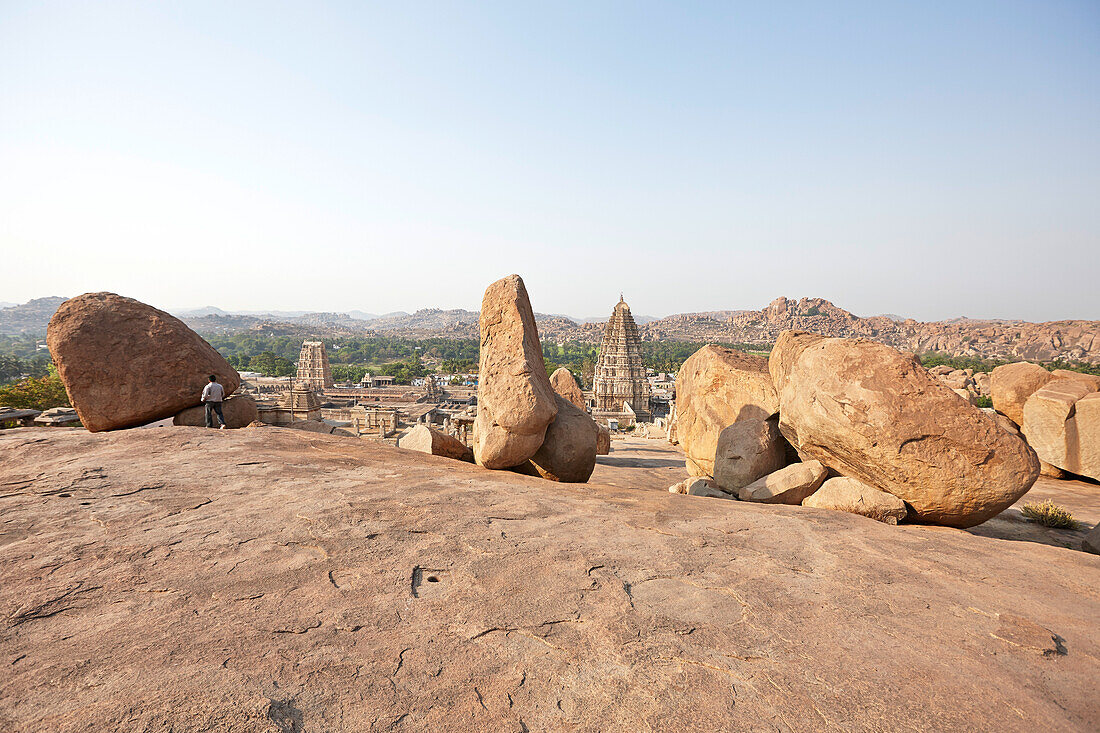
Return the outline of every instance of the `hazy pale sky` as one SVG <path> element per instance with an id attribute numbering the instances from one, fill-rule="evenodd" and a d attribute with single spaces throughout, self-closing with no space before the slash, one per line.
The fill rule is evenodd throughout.
<path id="1" fill-rule="evenodd" d="M 107 289 L 171 309 L 213 304 L 227 309 L 404 310 L 478 306 L 486 284 L 513 271 L 524 276 L 536 311 L 607 315 L 622 291 L 637 314 L 762 307 L 776 296 L 822 296 L 858 314 L 894 313 L 926 319 L 963 316 L 1100 319 L 1100 2 L 1037 2 L 548 3 L 0 2 L 0 302 Z"/>

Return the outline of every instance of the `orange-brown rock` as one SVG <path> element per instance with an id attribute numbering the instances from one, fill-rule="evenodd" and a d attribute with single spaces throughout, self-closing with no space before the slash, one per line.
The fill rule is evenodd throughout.
<path id="1" fill-rule="evenodd" d="M 1068 472 L 1100 480 L 1100 392 L 1091 392 L 1088 384 L 1076 380 L 1055 379 L 1033 394 L 1025 403 L 1022 431 L 1041 461 Z"/>
<path id="2" fill-rule="evenodd" d="M 819 489 L 827 477 L 828 471 L 819 461 L 811 460 L 806 462 L 795 463 L 780 469 L 744 487 L 737 492 L 738 498 L 744 501 L 798 505 L 805 499 Z"/>
<path id="3" fill-rule="evenodd" d="M 991 373 L 990 382 L 991 397 L 994 409 L 1009 418 L 1019 426 L 1023 424 L 1023 406 L 1032 394 L 1054 378 L 1051 372 L 1038 365 L 1026 361 L 996 367 Z"/>
<path id="4" fill-rule="evenodd" d="M 552 387 L 556 393 L 583 411 L 586 407 L 582 391 L 573 374 L 566 367 L 559 367 L 550 377 L 550 382 Z"/>
<path id="5" fill-rule="evenodd" d="M 598 433 L 597 440 L 597 455 L 609 455 L 611 450 L 611 442 L 610 431 L 608 427 L 601 424 L 597 424 Z"/>
<path id="6" fill-rule="evenodd" d="M 234 429 L 246 427 L 254 421 L 258 420 L 258 410 L 255 402 L 250 395 L 232 395 L 223 401 L 222 410 L 227 428 Z M 205 426 L 205 405 L 198 405 L 182 411 L 173 418 L 173 424 L 179 426 L 186 426 L 201 427 Z M 216 415 L 213 423 L 218 424 Z"/>
<path id="7" fill-rule="evenodd" d="M 1038 458 L 1023 440 L 1003 430 L 991 417 L 960 399 L 925 370 L 915 358 L 878 343 L 862 340 L 827 338 L 787 332 L 780 336 L 771 354 L 774 381 L 780 394 L 780 431 L 796 449 L 840 473 L 898 497 L 908 503 L 914 521 L 962 527 L 973 526 L 1001 512 L 1025 493 L 1039 476 Z"/>
<path id="8" fill-rule="evenodd" d="M 845 513 L 722 501 L 604 485 L 555 484 L 376 443 L 276 428 L 225 431 L 170 427 L 96 434 L 69 429 L 0 431 L 4 558 L 0 566 L 1 721 L 8 731 L 123 731 L 554 730 L 614 731 L 653 730 L 990 730 L 1008 733 L 1097 729 L 1100 724 L 1100 626 L 1100 564 L 1095 556 L 1032 542 L 1009 542 L 922 526 L 887 526 Z"/>
<path id="9" fill-rule="evenodd" d="M 487 468 L 502 469 L 518 465 L 532 457 L 542 444 L 547 428 L 557 413 L 556 395 L 547 376 L 540 342 L 529 298 L 522 279 L 516 274 L 492 283 L 485 291 L 480 314 L 480 345 L 478 407 L 474 433 L 474 452 L 477 463 Z"/>
<path id="10" fill-rule="evenodd" d="M 469 462 L 473 462 L 472 450 L 455 437 L 422 424 L 414 427 L 398 440 L 398 446 L 404 449 Z"/>
<path id="11" fill-rule="evenodd" d="M 1091 392 L 1100 391 L 1100 376 L 1064 369 L 1054 369 L 1051 373 L 1055 379 L 1067 379 L 1077 381 L 1087 385 Z"/>
<path id="12" fill-rule="evenodd" d="M 904 502 L 894 495 L 878 490 L 850 477 L 835 477 L 824 482 L 818 490 L 801 502 L 804 507 L 828 509 L 862 515 L 887 524 L 895 525 L 906 517 L 907 510 Z"/>
<path id="13" fill-rule="evenodd" d="M 777 417 L 764 420 L 753 418 L 742 419 L 726 427 L 719 435 L 714 461 L 713 481 L 721 490 L 733 494 L 757 480 L 774 472 L 786 465 L 787 443 L 779 433 Z"/>
<path id="14" fill-rule="evenodd" d="M 47 331 L 47 343 L 71 402 L 84 426 L 93 432 L 131 427 L 167 418 L 200 403 L 201 394 L 211 374 L 216 375 L 228 395 L 240 387 L 239 375 L 215 349 L 177 318 L 136 300 L 105 292 L 85 294 L 65 301 L 51 319 Z"/>
<path id="15" fill-rule="evenodd" d="M 676 437 L 685 452 L 688 471 L 693 476 L 713 476 L 715 453 L 720 433 L 728 426 L 742 419 L 766 419 L 778 412 L 779 404 L 769 373 L 766 359 L 735 350 L 709 345 L 700 349 L 685 361 L 678 374 L 676 382 L 677 398 Z"/>
<path id="16" fill-rule="evenodd" d="M 557 414 L 547 429 L 543 443 L 528 462 L 529 468 L 526 472 L 532 472 L 548 480 L 572 483 L 582 483 L 587 481 L 594 470 L 597 452 L 598 429 L 597 424 L 589 415 L 559 395 L 555 395 L 557 402 Z"/>

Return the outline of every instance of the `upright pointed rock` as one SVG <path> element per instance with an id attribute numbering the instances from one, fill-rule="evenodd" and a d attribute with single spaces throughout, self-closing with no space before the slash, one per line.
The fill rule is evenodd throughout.
<path id="1" fill-rule="evenodd" d="M 475 424 L 474 451 L 476 463 L 487 468 L 502 469 L 518 465 L 531 458 L 542 445 L 547 428 L 558 412 L 556 396 L 547 375 L 532 308 L 522 279 L 514 274 L 490 284 L 485 293 L 480 314 L 480 340 L 478 412 Z"/>

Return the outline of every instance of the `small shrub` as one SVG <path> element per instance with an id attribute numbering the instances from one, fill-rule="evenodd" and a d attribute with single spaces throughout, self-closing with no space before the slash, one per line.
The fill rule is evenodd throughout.
<path id="1" fill-rule="evenodd" d="M 979 408 L 993 408 L 992 397 L 980 395 L 976 397 L 975 406 Z"/>
<path id="2" fill-rule="evenodd" d="M 1047 527 L 1063 529 L 1078 529 L 1078 523 L 1069 511 L 1055 504 L 1050 499 L 1042 502 L 1033 502 L 1025 504 L 1022 509 L 1023 516 L 1031 520 L 1037 522 Z"/>

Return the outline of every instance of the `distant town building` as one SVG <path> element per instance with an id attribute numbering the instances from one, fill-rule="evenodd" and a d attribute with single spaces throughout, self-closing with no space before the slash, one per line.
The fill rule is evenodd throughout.
<path id="1" fill-rule="evenodd" d="M 593 388 L 595 402 L 593 414 L 606 416 L 623 415 L 627 423 L 647 422 L 651 419 L 650 404 L 650 389 L 642 359 L 638 330 L 629 308 L 621 296 L 607 324 L 594 373 Z"/>
<path id="2" fill-rule="evenodd" d="M 296 381 L 306 384 L 315 391 L 322 391 L 334 386 L 331 370 L 323 341 L 305 341 L 302 346 L 297 367 Z"/>

